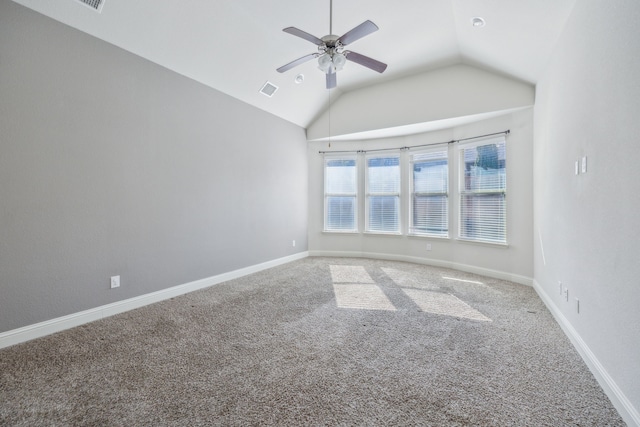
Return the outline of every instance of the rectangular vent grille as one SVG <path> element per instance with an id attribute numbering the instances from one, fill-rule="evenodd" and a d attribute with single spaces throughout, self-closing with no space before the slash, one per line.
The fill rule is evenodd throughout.
<path id="1" fill-rule="evenodd" d="M 97 12 L 101 12 L 103 5 L 105 0 L 76 0 L 79 2 L 97 11 Z"/>
<path id="2" fill-rule="evenodd" d="M 268 97 L 272 97 L 274 94 L 278 89 L 278 87 L 271 83 L 267 81 L 260 90 L 261 93 Z"/>

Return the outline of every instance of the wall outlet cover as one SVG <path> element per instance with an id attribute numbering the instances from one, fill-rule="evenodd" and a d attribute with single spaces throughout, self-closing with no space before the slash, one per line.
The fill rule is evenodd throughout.
<path id="1" fill-rule="evenodd" d="M 116 288 L 120 286 L 120 276 L 112 276 L 110 280 L 110 285 L 111 289 Z"/>

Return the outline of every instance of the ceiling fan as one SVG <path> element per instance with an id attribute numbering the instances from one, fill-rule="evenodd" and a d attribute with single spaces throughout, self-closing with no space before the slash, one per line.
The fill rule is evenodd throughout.
<path id="1" fill-rule="evenodd" d="M 296 66 L 313 59 L 317 58 L 319 69 L 326 74 L 326 88 L 329 89 L 335 88 L 337 84 L 336 72 L 341 70 L 344 66 L 347 60 L 357 63 L 380 73 L 384 72 L 388 65 L 361 54 L 343 49 L 348 45 L 380 29 L 372 22 L 368 20 L 357 26 L 340 37 L 332 34 L 332 0 L 330 0 L 330 24 L 329 35 L 319 38 L 312 35 L 295 27 L 288 27 L 283 29 L 283 31 L 306 40 L 314 44 L 318 47 L 318 51 L 304 56 L 293 61 L 277 69 L 278 72 L 283 73 Z"/>

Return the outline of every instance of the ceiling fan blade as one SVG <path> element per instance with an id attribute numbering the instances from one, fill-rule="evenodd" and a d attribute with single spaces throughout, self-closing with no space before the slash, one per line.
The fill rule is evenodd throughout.
<path id="1" fill-rule="evenodd" d="M 283 73 L 289 70 L 318 56 L 317 52 L 312 54 L 306 55 L 291 62 L 277 69 L 278 72 Z"/>
<path id="2" fill-rule="evenodd" d="M 366 56 L 350 51 L 344 51 L 347 60 L 354 62 L 378 72 L 381 73 L 385 71 L 387 67 L 387 64 L 381 62 Z"/>
<path id="3" fill-rule="evenodd" d="M 337 85 L 337 76 L 335 72 L 331 71 L 330 72 L 326 74 L 326 88 L 329 89 L 335 88 Z"/>
<path id="4" fill-rule="evenodd" d="M 338 39 L 341 44 L 345 46 L 361 38 L 378 30 L 379 29 L 372 21 L 368 20 L 349 31 Z"/>
<path id="5" fill-rule="evenodd" d="M 283 29 L 284 32 L 288 33 L 293 35 L 304 39 L 314 44 L 319 46 L 323 44 L 324 42 L 320 39 L 310 34 L 295 27 L 288 27 Z"/>

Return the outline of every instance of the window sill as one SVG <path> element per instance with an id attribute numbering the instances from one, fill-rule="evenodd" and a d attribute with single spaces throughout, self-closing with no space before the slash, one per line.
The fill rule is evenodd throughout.
<path id="1" fill-rule="evenodd" d="M 344 235 L 357 235 L 361 233 L 357 231 L 349 231 L 329 230 L 323 230 L 322 233 L 325 234 Z"/>
<path id="2" fill-rule="evenodd" d="M 451 240 L 450 236 L 429 235 L 427 234 L 410 233 L 406 236 L 413 238 L 433 239 L 442 240 Z"/>
<path id="3" fill-rule="evenodd" d="M 390 236 L 394 237 L 403 236 L 403 234 L 399 232 L 380 232 L 367 231 L 363 232 L 363 235 L 378 236 Z"/>
<path id="4" fill-rule="evenodd" d="M 455 240 L 462 243 L 466 243 L 483 246 L 502 248 L 507 249 L 505 248 L 509 248 L 509 244 L 507 243 L 493 242 L 487 241 L 475 240 L 460 238 L 456 238 Z"/>

